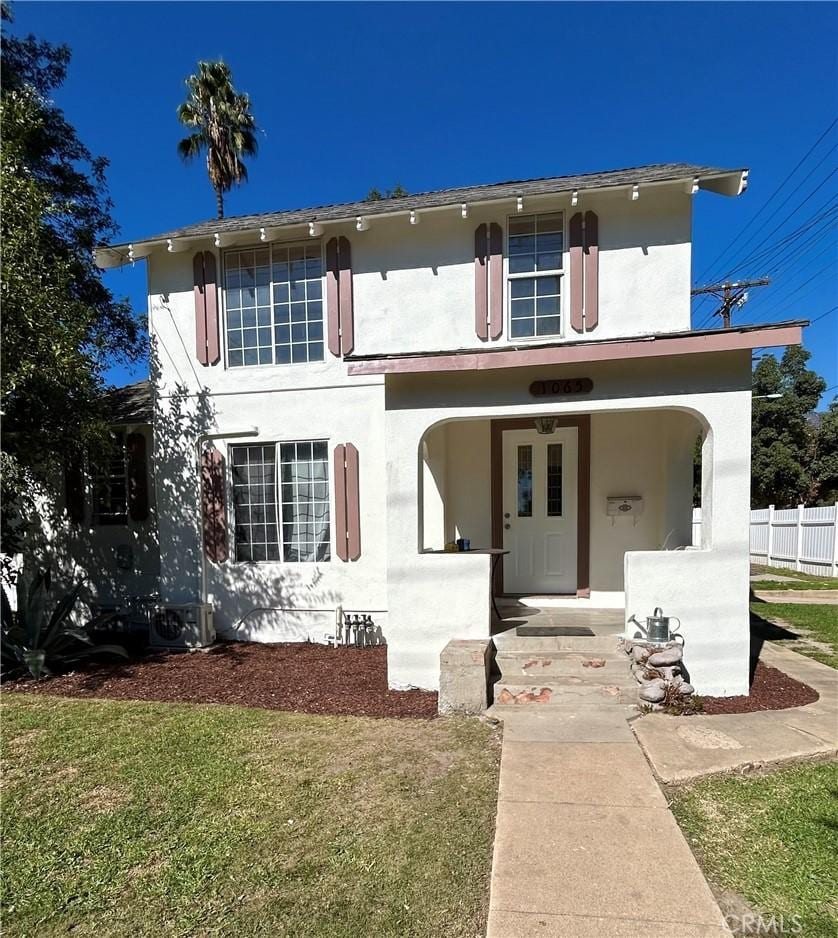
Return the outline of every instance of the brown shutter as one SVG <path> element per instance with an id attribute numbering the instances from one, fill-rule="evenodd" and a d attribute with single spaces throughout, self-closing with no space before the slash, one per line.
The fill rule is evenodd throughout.
<path id="1" fill-rule="evenodd" d="M 343 236 L 338 239 L 338 264 L 339 270 L 338 287 L 340 333 L 340 348 L 343 355 L 351 354 L 354 347 L 354 326 L 352 280 L 351 249 L 349 240 Z"/>
<path id="2" fill-rule="evenodd" d="M 204 546 L 205 555 L 210 562 L 220 563 L 228 559 L 228 546 L 225 498 L 224 460 L 222 455 L 214 446 L 203 451 L 202 458 L 202 503 Z"/>
<path id="3" fill-rule="evenodd" d="M 492 222 L 489 229 L 489 251 L 490 255 L 489 270 L 490 285 L 489 296 L 489 338 L 493 340 L 499 338 L 502 332 L 503 310 L 503 235 L 501 225 Z"/>
<path id="4" fill-rule="evenodd" d="M 598 216 L 592 211 L 587 211 L 585 215 L 584 238 L 584 322 L 586 331 L 594 330 L 598 323 Z"/>
<path id="5" fill-rule="evenodd" d="M 327 338 L 329 351 L 336 357 L 340 357 L 339 283 L 339 274 L 338 239 L 334 237 L 327 242 L 326 249 L 326 300 L 327 322 Z"/>
<path id="6" fill-rule="evenodd" d="M 484 340 L 488 339 L 488 245 L 487 226 L 484 222 L 476 228 L 475 235 L 475 329 L 477 337 Z"/>
<path id="7" fill-rule="evenodd" d="M 353 561 L 358 560 L 361 555 L 359 472 L 359 457 L 357 448 L 352 443 L 346 443 L 345 448 L 346 482 L 347 551 L 348 560 Z"/>
<path id="8" fill-rule="evenodd" d="M 196 356 L 199 363 L 203 365 L 208 365 L 207 347 L 206 296 L 204 274 L 204 267 L 203 252 L 197 252 L 193 259 L 193 271 L 196 331 Z"/>
<path id="9" fill-rule="evenodd" d="M 143 521 L 147 519 L 149 512 L 149 500 L 148 495 L 147 472 L 146 439 L 144 433 L 132 432 L 126 436 L 128 491 L 128 505 L 130 518 L 135 521 Z"/>
<path id="10" fill-rule="evenodd" d="M 215 365 L 220 359 L 217 272 L 216 258 L 212 251 L 204 251 L 204 294 L 205 300 L 207 365 Z"/>
<path id="11" fill-rule="evenodd" d="M 583 216 L 581 212 L 577 212 L 570 220 L 569 228 L 570 268 L 570 293 L 571 325 L 574 331 L 579 332 L 584 331 L 583 316 Z"/>
<path id="12" fill-rule="evenodd" d="M 335 538 L 336 552 L 340 560 L 347 561 L 348 557 L 347 530 L 347 509 L 345 463 L 346 463 L 345 448 L 343 444 L 335 446 L 333 459 L 335 498 Z"/>
<path id="13" fill-rule="evenodd" d="M 84 484 L 83 463 L 80 456 L 70 456 L 64 467 L 65 506 L 70 520 L 74 523 L 83 523 L 85 514 L 85 501 Z"/>

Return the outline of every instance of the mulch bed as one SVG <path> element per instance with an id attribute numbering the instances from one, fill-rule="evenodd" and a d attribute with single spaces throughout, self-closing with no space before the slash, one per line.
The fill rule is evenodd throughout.
<path id="1" fill-rule="evenodd" d="M 819 697 L 818 693 L 811 687 L 790 677 L 783 672 L 760 661 L 756 663 L 749 696 L 714 697 L 702 695 L 703 712 L 710 715 L 754 712 L 768 710 L 779 710 L 802 706 L 815 702 Z"/>
<path id="2" fill-rule="evenodd" d="M 304 713 L 430 719 L 437 715 L 437 693 L 425 691 L 392 691 L 388 689 L 386 646 L 336 648 L 308 643 L 266 644 L 221 641 L 206 652 L 156 653 L 136 660 L 90 664 L 78 670 L 39 681 L 22 679 L 5 684 L 3 689 L 79 698 L 227 704 Z"/>

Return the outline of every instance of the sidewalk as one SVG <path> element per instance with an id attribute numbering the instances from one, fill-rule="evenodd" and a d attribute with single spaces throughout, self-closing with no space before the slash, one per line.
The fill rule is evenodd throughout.
<path id="1" fill-rule="evenodd" d="M 752 713 L 707 716 L 673 717 L 657 714 L 642 717 L 632 724 L 636 736 L 660 780 L 666 783 L 677 783 L 699 777 L 758 765 L 803 759 L 835 757 L 838 752 L 838 671 L 790 650 L 766 642 L 760 653 L 761 660 L 815 689 L 819 695 L 819 700 L 804 707 Z"/>
<path id="2" fill-rule="evenodd" d="M 487 938 L 522 938 L 529 935 L 556 938 L 718 938 L 729 936 L 722 915 L 629 727 L 623 707 L 545 711 L 536 707 L 505 716 L 499 795 Z"/>

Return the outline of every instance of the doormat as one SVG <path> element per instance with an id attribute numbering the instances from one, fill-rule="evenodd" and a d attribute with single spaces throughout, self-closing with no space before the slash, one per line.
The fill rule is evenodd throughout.
<path id="1" fill-rule="evenodd" d="M 551 636 L 562 637 L 585 636 L 594 636 L 595 634 L 590 628 L 574 626 L 550 626 L 525 625 L 517 627 L 517 635 L 521 637 L 540 637 Z"/>

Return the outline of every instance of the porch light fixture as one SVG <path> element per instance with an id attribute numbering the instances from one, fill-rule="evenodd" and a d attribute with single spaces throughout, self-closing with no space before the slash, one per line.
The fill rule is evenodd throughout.
<path id="1" fill-rule="evenodd" d="M 555 431 L 557 423 L 557 418 L 552 416 L 541 416 L 535 418 L 535 426 L 538 433 L 544 435 L 550 435 Z"/>

